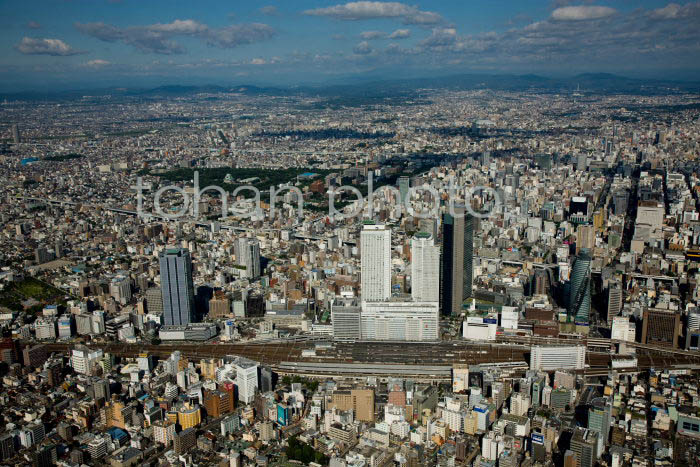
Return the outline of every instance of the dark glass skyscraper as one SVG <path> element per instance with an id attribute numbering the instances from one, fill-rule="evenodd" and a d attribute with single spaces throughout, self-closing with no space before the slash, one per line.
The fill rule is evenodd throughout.
<path id="1" fill-rule="evenodd" d="M 458 215 L 453 216 L 449 213 L 443 214 L 443 229 L 441 263 L 441 289 L 440 293 L 442 314 L 447 315 L 460 313 L 463 300 L 472 296 L 473 260 L 473 218 L 469 215 L 464 215 L 464 206 L 455 206 L 454 212 Z"/>
<path id="2" fill-rule="evenodd" d="M 164 325 L 185 325 L 194 321 L 194 296 L 191 259 L 189 250 L 181 248 L 163 250 L 159 257 L 160 263 L 161 289 L 163 304 Z"/>
<path id="3" fill-rule="evenodd" d="M 464 237 L 463 260 L 463 277 L 464 281 L 463 300 L 472 297 L 473 293 L 472 287 L 473 281 L 473 241 L 474 219 L 470 214 L 466 214 L 463 220 L 464 224 Z"/>
<path id="4" fill-rule="evenodd" d="M 591 302 L 591 285 L 590 281 L 591 273 L 591 264 L 592 258 L 588 249 L 581 249 L 573 264 L 570 283 L 569 314 L 574 316 L 576 322 L 588 323 L 589 321 Z"/>

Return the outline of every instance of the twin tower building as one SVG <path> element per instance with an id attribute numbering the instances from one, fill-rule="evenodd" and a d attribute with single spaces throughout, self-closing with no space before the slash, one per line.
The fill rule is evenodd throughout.
<path id="1" fill-rule="evenodd" d="M 437 244 L 432 234 L 427 232 L 418 232 L 411 240 L 411 295 L 400 293 L 400 285 L 395 294 L 392 285 L 392 260 L 391 227 L 365 222 L 360 237 L 361 271 L 361 299 L 337 299 L 332 308 L 332 320 L 335 339 L 348 340 L 380 340 L 433 341 L 439 339 L 439 315 L 457 314 L 461 311 L 463 302 L 472 295 L 473 255 L 473 220 L 471 216 L 444 214 L 442 223 L 443 229 L 442 244 Z"/>

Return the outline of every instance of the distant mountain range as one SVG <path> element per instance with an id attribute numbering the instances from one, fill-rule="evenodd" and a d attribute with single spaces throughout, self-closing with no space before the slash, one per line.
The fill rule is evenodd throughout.
<path id="1" fill-rule="evenodd" d="M 488 89 L 502 91 L 534 91 L 558 93 L 572 93 L 578 90 L 582 93 L 664 94 L 683 92 L 700 92 L 700 82 L 690 82 L 666 80 L 634 79 L 606 73 L 586 73 L 567 78 L 549 78 L 531 74 L 523 75 L 491 74 L 462 74 L 438 77 L 383 80 L 379 80 L 355 84 L 286 87 L 261 87 L 253 85 L 220 86 L 214 85 L 187 86 L 183 85 L 166 85 L 153 88 L 117 88 L 119 87 L 51 92 L 26 92 L 7 94 L 0 94 L 0 99 L 15 100 L 68 100 L 79 99 L 85 96 L 104 96 L 142 98 L 177 97 L 199 94 L 217 94 L 234 92 L 249 95 L 317 96 L 331 98 L 388 98 L 416 96 L 421 90 L 434 89 L 465 90 Z"/>

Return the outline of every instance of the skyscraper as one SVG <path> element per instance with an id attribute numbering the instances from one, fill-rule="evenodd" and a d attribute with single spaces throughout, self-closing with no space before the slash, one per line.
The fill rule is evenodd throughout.
<path id="1" fill-rule="evenodd" d="M 441 268 L 442 272 L 441 283 L 441 307 L 443 315 L 456 314 L 460 312 L 463 301 L 472 296 L 473 258 L 473 217 L 464 214 L 464 206 L 455 206 L 455 216 L 445 212 L 443 219 L 442 260 Z"/>
<path id="2" fill-rule="evenodd" d="M 643 312 L 642 333 L 641 339 L 643 344 L 652 344 L 666 346 L 676 348 L 678 345 L 678 340 L 681 328 L 681 316 L 679 312 L 671 310 L 648 308 Z"/>
<path id="3" fill-rule="evenodd" d="M 240 265 L 245 266 L 245 277 L 250 278 L 259 278 L 261 273 L 260 252 L 260 247 L 257 239 L 243 237 L 238 240 L 238 253 L 241 258 L 237 258 Z"/>
<path id="4" fill-rule="evenodd" d="M 191 260 L 190 252 L 186 249 L 181 248 L 165 249 L 160 255 L 160 271 L 164 321 L 164 325 L 186 325 L 194 321 L 194 295 Z"/>
<path id="5" fill-rule="evenodd" d="M 361 295 L 363 301 L 380 301 L 389 299 L 391 295 L 391 229 L 384 225 L 365 224 L 361 233 Z"/>
<path id="6" fill-rule="evenodd" d="M 623 293 L 620 282 L 614 282 L 610 284 L 608 295 L 608 299 L 607 322 L 612 323 L 614 317 L 618 316 L 622 308 Z"/>
<path id="7" fill-rule="evenodd" d="M 410 178 L 406 176 L 401 176 L 398 180 L 398 186 L 400 194 L 401 199 L 401 203 L 405 203 L 406 199 L 407 199 L 408 193 L 410 186 Z"/>
<path id="8" fill-rule="evenodd" d="M 574 431 L 570 444 L 571 450 L 574 454 L 576 460 L 576 464 L 580 467 L 593 467 L 595 464 L 598 457 L 598 432 L 578 427 Z"/>
<path id="9" fill-rule="evenodd" d="M 18 144 L 21 143 L 21 136 L 18 124 L 13 124 L 12 127 L 12 132 L 13 140 L 14 144 Z"/>
<path id="10" fill-rule="evenodd" d="M 574 316 L 577 322 L 588 323 L 589 319 L 591 303 L 591 285 L 590 281 L 591 275 L 591 261 L 590 250 L 586 249 L 582 249 L 579 253 L 574 262 L 571 277 L 571 282 L 569 302 L 569 314 Z"/>
<path id="11" fill-rule="evenodd" d="M 440 250 L 438 246 L 435 246 L 433 237 L 429 233 L 418 232 L 411 241 L 411 276 L 412 298 L 416 301 L 424 301 L 439 302 L 439 274 Z"/>
<path id="12" fill-rule="evenodd" d="M 610 425 L 612 414 L 612 407 L 609 400 L 606 398 L 601 397 L 592 399 L 588 414 L 588 429 L 598 432 L 598 442 L 597 451 L 599 455 L 604 452 L 604 447 L 609 438 Z"/>
<path id="13" fill-rule="evenodd" d="M 240 357 L 235 360 L 236 376 L 236 384 L 238 388 L 238 397 L 240 401 L 248 404 L 252 403 L 255 398 L 255 393 L 258 387 L 258 365 L 256 362 Z"/>
<path id="14" fill-rule="evenodd" d="M 464 282 L 463 299 L 471 298 L 473 294 L 472 285 L 473 287 L 473 241 L 474 219 L 470 214 L 466 214 L 464 220 L 464 237 L 463 260 L 463 278 Z"/>

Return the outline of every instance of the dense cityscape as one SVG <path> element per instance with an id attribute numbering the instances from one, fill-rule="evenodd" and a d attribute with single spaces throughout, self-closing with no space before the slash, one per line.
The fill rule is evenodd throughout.
<path id="1" fill-rule="evenodd" d="M 0 3 L 0 287 L 0 466 L 461 467 L 700 467 L 700 3 L 608 2 L 428 2 L 422 5 L 375 1 L 221 2 L 40 1 Z"/>
<path id="2" fill-rule="evenodd" d="M 0 452 L 4 463 L 46 465 L 329 465 L 334 466 L 495 465 L 697 465 L 700 444 L 698 390 L 700 319 L 696 284 L 700 251 L 697 106 L 682 105 L 696 96 L 600 95 L 580 90 L 567 94 L 427 90 L 421 101 L 334 107 L 307 98 L 255 96 L 234 89 L 229 93 L 140 98 L 85 97 L 76 102 L 49 103 L 5 102 L 2 120 L 18 122 L 6 129 L 2 159 L 2 294 L 2 430 Z M 258 200 L 242 191 L 238 187 L 261 190 Z"/>

